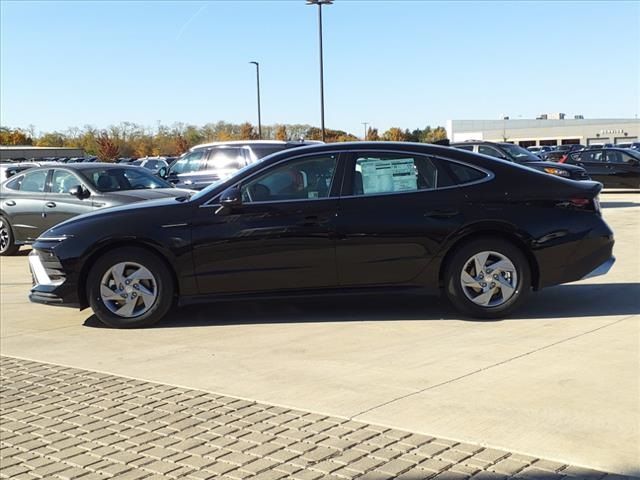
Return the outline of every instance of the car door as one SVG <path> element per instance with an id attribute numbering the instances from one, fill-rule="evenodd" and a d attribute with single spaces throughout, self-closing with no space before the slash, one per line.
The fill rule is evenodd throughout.
<path id="1" fill-rule="evenodd" d="M 44 207 L 43 222 L 45 230 L 50 228 L 68 219 L 81 214 L 93 211 L 95 207 L 91 198 L 85 198 L 81 199 L 69 193 L 73 187 L 84 186 L 82 180 L 74 173 L 69 170 L 56 168 L 53 171 L 49 181 L 49 186 Z"/>
<path id="2" fill-rule="evenodd" d="M 336 227 L 338 236 L 336 251 L 339 284 L 346 287 L 363 286 L 375 286 L 420 283 L 419 277 L 427 268 L 446 236 L 461 226 L 462 218 L 458 203 L 459 193 L 451 188 L 456 182 L 442 161 L 429 156 L 406 152 L 361 151 L 352 154 L 345 166 L 345 191 L 340 200 Z"/>
<path id="3" fill-rule="evenodd" d="M 579 159 L 580 166 L 583 166 L 592 180 L 600 182 L 606 187 L 616 186 L 611 183 L 610 173 L 612 172 L 606 166 L 604 151 L 601 149 L 595 149 L 593 150 L 587 150 L 580 152 Z"/>
<path id="4" fill-rule="evenodd" d="M 49 168 L 35 171 L 29 171 L 9 181 L 5 186 L 7 197 L 3 198 L 2 207 L 9 217 L 17 241 L 33 241 L 45 230 L 44 215 L 44 210 L 47 182 L 50 172 Z"/>
<path id="5" fill-rule="evenodd" d="M 606 167 L 609 173 L 608 175 L 610 184 L 619 188 L 639 188 L 640 184 L 640 170 L 638 166 L 638 160 L 635 160 L 631 155 L 619 150 L 605 150 L 606 160 Z"/>
<path id="6" fill-rule="evenodd" d="M 339 182 L 338 153 L 324 153 L 296 157 L 275 164 L 253 175 L 237 186 L 241 189 L 243 204 L 228 211 L 221 211 L 215 200 L 198 208 L 193 226 L 194 266 L 200 292 L 204 294 L 215 294 L 293 290 L 334 287 L 337 283 L 335 252 L 334 224 L 338 201 L 337 196 Z"/>

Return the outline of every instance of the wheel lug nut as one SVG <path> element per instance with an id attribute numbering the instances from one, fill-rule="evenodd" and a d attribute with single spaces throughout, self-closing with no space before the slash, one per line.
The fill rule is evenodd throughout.
<path id="1" fill-rule="evenodd" d="M 493 271 L 491 270 L 493 269 L 489 268 L 487 270 L 486 268 L 486 273 L 489 274 Z"/>
<path id="2" fill-rule="evenodd" d="M 496 273 L 495 275 L 494 273 L 493 278 L 497 280 L 498 279 L 498 275 Z"/>
<path id="3" fill-rule="evenodd" d="M 128 285 L 132 282 L 129 280 L 125 280 L 125 284 Z"/>
<path id="4" fill-rule="evenodd" d="M 493 281 L 490 285 L 491 288 L 494 288 L 496 285 Z"/>
<path id="5" fill-rule="evenodd" d="M 131 295 L 132 298 L 136 298 L 137 297 L 137 293 L 133 292 Z"/>
<path id="6" fill-rule="evenodd" d="M 137 290 L 139 289 L 139 285 L 138 284 L 134 284 L 133 287 L 133 288 Z"/>
<path id="7" fill-rule="evenodd" d="M 480 287 L 484 287 L 483 288 L 487 286 L 488 285 L 484 282 L 483 281 L 480 285 L 482 286 Z"/>

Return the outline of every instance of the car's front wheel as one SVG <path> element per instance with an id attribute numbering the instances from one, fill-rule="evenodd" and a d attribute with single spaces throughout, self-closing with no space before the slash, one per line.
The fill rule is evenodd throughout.
<path id="1" fill-rule="evenodd" d="M 4 216 L 0 216 L 0 256 L 8 256 L 16 254 L 19 250 L 19 246 L 15 244 L 15 240 L 11 226 L 8 220 Z"/>
<path id="2" fill-rule="evenodd" d="M 447 297 L 456 308 L 466 315 L 478 318 L 498 318 L 506 316 L 521 305 L 531 291 L 531 273 L 529 263 L 521 250 L 512 243 L 496 237 L 485 237 L 465 244 L 456 250 L 448 263 L 445 273 L 445 289 Z"/>
<path id="3" fill-rule="evenodd" d="M 175 290 L 173 277 L 163 260 L 150 251 L 136 247 L 127 247 L 107 252 L 96 261 L 88 276 L 88 298 L 90 306 L 98 318 L 106 325 L 117 328 L 137 328 L 146 327 L 154 324 L 164 317 L 173 305 Z"/>

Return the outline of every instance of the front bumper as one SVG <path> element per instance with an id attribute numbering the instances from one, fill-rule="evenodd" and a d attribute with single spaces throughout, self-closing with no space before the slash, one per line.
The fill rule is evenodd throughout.
<path id="1" fill-rule="evenodd" d="M 80 308 L 80 303 L 78 299 L 77 290 L 73 287 L 65 276 L 61 272 L 61 266 L 54 255 L 46 252 L 33 249 L 28 257 L 30 270 L 32 275 L 33 285 L 29 295 L 29 300 L 34 303 L 62 306 L 76 308 Z"/>

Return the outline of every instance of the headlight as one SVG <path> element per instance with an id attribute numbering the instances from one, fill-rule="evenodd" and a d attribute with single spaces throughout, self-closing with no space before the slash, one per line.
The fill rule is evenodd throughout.
<path id="1" fill-rule="evenodd" d="M 568 171 L 561 169 L 550 167 L 545 167 L 544 170 L 547 173 L 564 177 L 570 177 L 570 175 Z"/>

